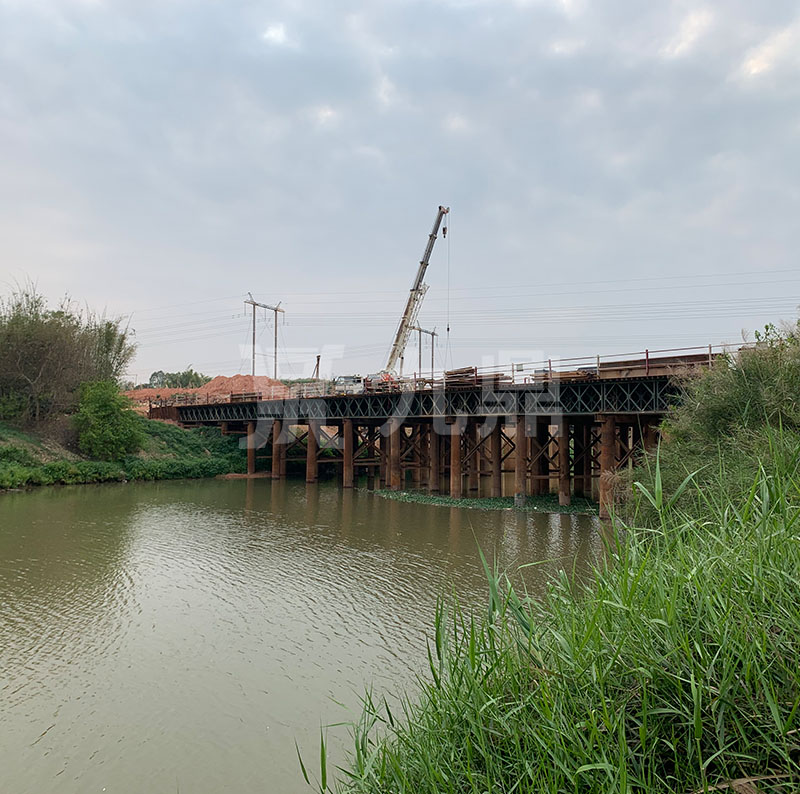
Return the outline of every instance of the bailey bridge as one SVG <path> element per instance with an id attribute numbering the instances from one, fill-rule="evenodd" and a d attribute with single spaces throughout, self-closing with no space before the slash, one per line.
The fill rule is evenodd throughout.
<path id="1" fill-rule="evenodd" d="M 358 394 L 315 393 L 309 386 L 272 399 L 267 395 L 231 395 L 225 402 L 153 404 L 149 416 L 177 421 L 184 426 L 217 425 L 226 433 L 241 434 L 247 447 L 248 474 L 256 474 L 257 450 L 265 450 L 272 478 L 285 478 L 289 461 L 303 461 L 307 483 L 317 482 L 320 465 L 336 465 L 343 488 L 352 488 L 363 475 L 368 486 L 400 490 L 411 488 L 458 497 L 515 495 L 516 500 L 557 491 L 560 504 L 568 505 L 573 495 L 599 499 L 601 515 L 607 515 L 613 503 L 613 472 L 631 462 L 640 451 L 657 445 L 659 424 L 679 391 L 678 379 L 711 365 L 717 353 L 705 348 L 654 355 L 649 354 L 615 361 L 592 360 L 590 365 L 565 369 L 565 364 L 514 370 L 511 375 L 469 368 L 445 373 L 439 378 L 418 378 L 379 384 Z"/>

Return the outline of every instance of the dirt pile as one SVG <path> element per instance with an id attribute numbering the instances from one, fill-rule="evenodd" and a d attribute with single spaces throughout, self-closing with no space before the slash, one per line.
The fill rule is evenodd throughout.
<path id="1" fill-rule="evenodd" d="M 285 396 L 288 388 L 281 382 L 265 376 L 242 375 L 238 374 L 230 377 L 217 376 L 208 383 L 196 390 L 197 395 L 213 395 L 218 396 L 230 394 L 247 394 L 258 393 L 267 399 L 272 397 L 279 398 Z"/>
<path id="2" fill-rule="evenodd" d="M 179 395 L 194 395 L 200 401 L 224 398 L 232 394 L 261 394 L 264 399 L 277 399 L 285 397 L 289 389 L 281 382 L 265 376 L 242 375 L 238 374 L 230 377 L 224 376 L 217 376 L 204 386 L 197 388 L 143 388 L 125 392 L 126 396 L 138 403 L 146 403 L 151 400 L 166 399 Z"/>

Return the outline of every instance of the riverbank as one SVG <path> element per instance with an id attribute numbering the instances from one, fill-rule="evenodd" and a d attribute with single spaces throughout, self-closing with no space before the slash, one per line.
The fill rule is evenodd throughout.
<path id="1" fill-rule="evenodd" d="M 47 433 L 34 433 L 15 428 L 6 423 L 0 423 L 0 490 L 23 488 L 43 485 L 95 483 L 132 480 L 155 480 L 212 477 L 222 474 L 243 472 L 246 468 L 246 451 L 239 449 L 238 437 L 223 436 L 217 428 L 200 428 L 187 430 L 161 422 L 137 417 L 144 439 L 143 451 L 112 462 L 89 459 Z"/>
<path id="2" fill-rule="evenodd" d="M 526 512 L 597 515 L 598 507 L 595 502 L 581 497 L 572 497 L 572 504 L 565 506 L 559 505 L 558 496 L 551 494 L 527 497 L 524 506 L 515 508 L 514 497 L 455 498 L 445 495 L 430 494 L 422 491 L 402 491 L 376 490 L 375 494 L 384 498 L 397 501 L 447 507 L 454 507 L 484 510 L 518 510 Z"/>

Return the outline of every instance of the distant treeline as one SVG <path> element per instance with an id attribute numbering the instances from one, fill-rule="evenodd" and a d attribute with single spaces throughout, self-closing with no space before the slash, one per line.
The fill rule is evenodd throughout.
<path id="1" fill-rule="evenodd" d="M 190 366 L 179 372 L 165 372 L 160 370 L 153 372 L 147 382 L 130 387 L 135 389 L 154 388 L 199 388 L 212 380 L 211 376 L 196 371 Z"/>

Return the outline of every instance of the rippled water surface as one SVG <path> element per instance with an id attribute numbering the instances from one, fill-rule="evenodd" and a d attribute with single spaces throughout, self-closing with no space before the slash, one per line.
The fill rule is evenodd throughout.
<path id="1" fill-rule="evenodd" d="M 425 669 L 425 639 L 438 595 L 455 588 L 464 602 L 482 608 L 486 591 L 475 539 L 506 566 L 549 559 L 549 563 L 526 570 L 529 587 L 535 591 L 561 566 L 584 570 L 601 546 L 594 518 L 461 510 L 388 501 L 363 491 L 341 492 L 336 486 L 213 480 L 205 481 L 77 487 L 0 495 L 0 792 L 7 794 L 62 792 L 273 792 L 284 794 L 308 791 L 299 772 L 294 740 L 313 763 L 318 755 L 319 725 L 351 719 L 365 686 L 394 691 L 413 685 L 415 672 Z M 332 733 L 333 754 L 340 761 L 347 733 L 340 728 Z"/>

